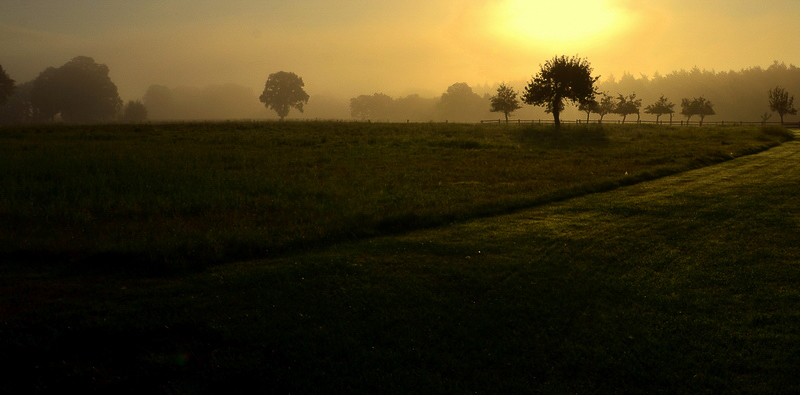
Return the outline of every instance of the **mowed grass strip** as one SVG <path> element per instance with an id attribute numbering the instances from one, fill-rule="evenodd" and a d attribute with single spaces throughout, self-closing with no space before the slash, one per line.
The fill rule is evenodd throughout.
<path id="1" fill-rule="evenodd" d="M 10 393 L 74 390 L 106 392 L 213 393 L 259 390 L 284 393 L 800 393 L 800 332 L 797 323 L 800 318 L 800 211 L 797 206 L 798 143 L 792 142 L 763 153 L 650 182 L 554 203 L 515 213 L 387 237 L 377 237 L 278 258 L 215 266 L 183 277 L 146 278 L 104 273 L 76 273 L 57 265 L 0 266 L 1 356 L 8 379 L 0 383 Z"/>
<path id="2" fill-rule="evenodd" d="M 641 126 L 572 126 L 558 133 L 545 126 L 522 126 L 454 124 L 377 124 L 328 122 L 242 123 L 203 123 L 81 126 L 57 125 L 0 129 L 0 254 L 9 258 L 104 262 L 109 260 L 159 268 L 202 266 L 211 263 L 265 257 L 337 241 L 442 225 L 460 220 L 506 213 L 533 205 L 649 179 L 759 151 L 782 142 L 788 136 L 779 130 L 735 127 L 709 128 L 680 128 Z"/>

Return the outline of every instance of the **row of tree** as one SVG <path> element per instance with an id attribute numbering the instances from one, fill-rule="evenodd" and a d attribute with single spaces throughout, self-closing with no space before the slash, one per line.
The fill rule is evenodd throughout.
<path id="1" fill-rule="evenodd" d="M 556 127 L 560 127 L 560 115 L 565 109 L 565 102 L 571 102 L 587 114 L 587 123 L 591 113 L 599 114 L 601 123 L 606 114 L 612 113 L 622 116 L 623 124 L 628 115 L 636 114 L 639 121 L 642 99 L 636 99 L 636 92 L 626 96 L 620 93 L 615 99 L 607 94 L 598 92 L 596 84 L 599 77 L 592 77 L 592 68 L 587 60 L 573 57 L 560 56 L 548 61 L 542 66 L 540 71 L 527 85 L 521 99 L 524 103 L 544 107 L 545 111 L 553 114 Z M 510 114 L 522 107 L 514 89 L 503 83 L 497 89 L 497 94 L 491 97 L 491 111 L 504 113 L 507 123 Z M 783 124 L 785 114 L 796 114 L 797 110 L 793 108 L 793 98 L 782 87 L 778 86 L 768 91 L 768 103 L 770 110 L 779 114 Z M 684 98 L 681 102 L 681 114 L 687 117 L 688 122 L 695 115 L 700 117 L 700 126 L 706 116 L 715 114 L 712 102 L 701 95 L 692 99 Z M 656 121 L 660 121 L 660 116 L 669 114 L 671 123 L 675 104 L 671 102 L 662 94 L 658 100 L 645 108 L 644 112 L 656 115 Z M 760 117 L 765 121 L 770 114 L 766 113 Z"/>
<path id="2" fill-rule="evenodd" d="M 643 75 L 637 79 L 627 73 L 618 81 L 612 77 L 599 85 L 587 60 L 562 56 L 547 61 L 536 76 L 526 84 L 521 98 L 508 83 L 499 85 L 493 97 L 488 86 L 481 95 L 464 82 L 453 84 L 439 97 L 428 99 L 415 94 L 395 99 L 385 94 L 362 95 L 349 99 L 350 118 L 392 121 L 453 121 L 470 122 L 491 117 L 490 112 L 503 112 L 507 118 L 517 110 L 532 118 L 539 117 L 520 103 L 532 104 L 553 115 L 556 122 L 571 111 L 584 111 L 588 120 L 591 114 L 599 115 L 601 122 L 607 114 L 619 115 L 624 123 L 628 116 L 634 114 L 639 118 L 643 98 L 651 103 L 643 111 L 656 116 L 657 122 L 663 114 L 673 117 L 675 104 L 666 97 L 677 95 L 675 87 L 682 87 L 691 93 L 700 92 L 699 96 L 681 99 L 681 114 L 690 119 L 696 115 L 702 119 L 716 113 L 711 98 L 724 104 L 721 115 L 733 120 L 742 119 L 744 114 L 754 113 L 765 122 L 771 115 L 752 104 L 763 100 L 764 84 L 770 83 L 768 108 L 779 115 L 782 123 L 785 115 L 796 115 L 792 98 L 777 81 L 787 80 L 790 87 L 800 87 L 800 69 L 777 62 L 767 69 L 753 68 L 739 72 L 715 73 L 694 69 L 651 78 Z M 110 77 L 108 67 L 81 55 L 58 68 L 48 67 L 35 80 L 17 85 L 0 66 L 0 123 L 46 122 L 58 119 L 69 122 L 140 121 L 150 118 L 159 120 L 257 118 L 263 115 L 251 89 L 231 84 L 203 88 L 170 88 L 160 85 L 151 85 L 142 101 L 130 101 L 124 106 Z M 302 112 L 309 99 L 303 88 L 303 79 L 293 73 L 279 72 L 270 75 L 258 100 L 282 119 L 294 108 Z M 346 117 L 333 99 L 320 100 L 332 109 L 323 116 L 327 118 Z M 635 92 L 629 95 L 608 96 L 609 91 Z M 574 109 L 566 108 L 565 101 L 575 104 Z M 730 106 L 738 110 L 730 115 Z M 655 96 L 656 89 L 664 89 Z M 746 119 L 756 118 L 751 114 Z"/>
<path id="3" fill-rule="evenodd" d="M 727 120 L 755 121 L 761 119 L 764 114 L 771 111 L 765 98 L 767 91 L 779 86 L 789 92 L 800 92 L 800 68 L 775 61 L 769 68 L 755 67 L 734 71 L 716 71 L 702 70 L 696 67 L 689 70 L 677 70 L 664 75 L 657 73 L 650 75 L 640 74 L 636 76 L 626 73 L 620 78 L 605 78 L 598 86 L 600 92 L 634 92 L 646 103 L 652 103 L 658 100 L 662 95 L 669 98 L 690 97 L 704 97 L 715 104 L 716 118 Z"/>

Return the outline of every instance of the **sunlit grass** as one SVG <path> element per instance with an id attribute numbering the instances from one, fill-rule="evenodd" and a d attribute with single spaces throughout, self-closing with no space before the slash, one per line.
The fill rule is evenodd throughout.
<path id="1" fill-rule="evenodd" d="M 114 257 L 145 263 L 191 265 L 273 256 L 278 253 L 335 241 L 445 224 L 464 219 L 503 213 L 548 201 L 614 187 L 723 160 L 772 146 L 785 137 L 778 132 L 765 133 L 753 128 L 673 128 L 646 126 L 573 127 L 557 133 L 548 127 L 450 124 L 313 123 L 218 123 L 76 126 L 63 125 L 0 129 L 0 251 L 7 256 L 58 257 L 81 260 Z"/>

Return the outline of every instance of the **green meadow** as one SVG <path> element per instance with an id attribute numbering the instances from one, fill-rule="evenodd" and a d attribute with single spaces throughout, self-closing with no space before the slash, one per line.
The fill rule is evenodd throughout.
<path id="1" fill-rule="evenodd" d="M 104 265 L 103 260 L 126 261 L 137 270 L 167 270 L 273 256 L 292 251 L 352 239 L 443 225 L 453 222 L 511 212 L 537 204 L 624 185 L 741 156 L 778 144 L 783 135 L 763 133 L 759 128 L 687 128 L 598 126 L 566 128 L 563 133 L 553 132 L 550 127 L 458 124 L 397 124 L 272 122 L 268 123 L 205 123 L 81 126 L 60 125 L 0 130 L 0 254 L 7 257 L 61 259 Z"/>
<path id="2" fill-rule="evenodd" d="M 99 392 L 214 393 L 252 390 L 281 393 L 791 393 L 800 392 L 800 331 L 795 323 L 800 322 L 800 213 L 797 209 L 798 146 L 783 128 L 733 127 L 686 128 L 636 125 L 570 126 L 559 132 L 537 125 L 401 124 L 272 122 L 71 126 L 64 125 L 0 129 L 0 320 L 0 352 L 6 392 L 52 392 L 70 389 Z"/>

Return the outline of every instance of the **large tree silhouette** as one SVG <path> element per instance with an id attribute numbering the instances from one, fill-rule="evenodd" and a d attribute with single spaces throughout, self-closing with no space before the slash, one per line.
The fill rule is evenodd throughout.
<path id="1" fill-rule="evenodd" d="M 292 72 L 280 71 L 276 73 L 270 74 L 265 84 L 264 90 L 259 99 L 267 108 L 275 111 L 279 115 L 281 122 L 287 115 L 292 107 L 303 113 L 303 105 L 307 103 L 309 99 L 309 95 L 303 90 L 304 84 L 303 79 Z"/>
<path id="2" fill-rule="evenodd" d="M 60 113 L 63 120 L 67 122 L 91 122 L 112 120 L 118 114 L 122 106 L 122 101 L 118 94 L 116 86 L 109 77 L 109 70 L 106 65 L 96 63 L 91 57 L 79 56 L 74 58 L 59 68 L 49 68 L 45 70 L 34 80 L 30 99 L 34 112 L 34 116 L 42 120 L 52 120 L 55 115 Z"/>
<path id="3" fill-rule="evenodd" d="M 565 100 L 580 104 L 591 101 L 597 93 L 595 83 L 599 77 L 592 77 L 592 69 L 588 61 L 577 57 L 557 56 L 543 64 L 539 72 L 529 83 L 525 89 L 523 100 L 527 104 L 545 107 L 545 111 L 553 114 L 556 129 L 560 128 L 560 114 L 564 110 Z"/>

